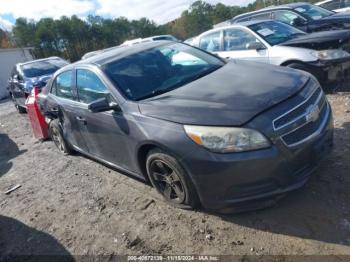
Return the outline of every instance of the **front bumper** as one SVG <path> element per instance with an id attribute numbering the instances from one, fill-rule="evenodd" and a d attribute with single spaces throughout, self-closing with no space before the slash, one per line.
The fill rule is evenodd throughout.
<path id="1" fill-rule="evenodd" d="M 331 88 L 335 84 L 342 83 L 350 79 L 350 58 L 345 58 L 343 59 L 332 60 L 326 61 L 320 61 L 308 63 L 308 65 L 310 68 L 309 72 L 317 78 L 321 84 Z"/>
<path id="2" fill-rule="evenodd" d="M 230 154 L 221 154 L 209 153 L 205 154 L 199 153 L 189 159 L 184 159 L 186 168 L 194 181 L 201 201 L 204 208 L 211 210 L 230 212 L 256 209 L 271 205 L 278 197 L 288 192 L 302 187 L 308 180 L 311 174 L 319 164 L 321 159 L 329 153 L 333 143 L 333 122 L 331 110 L 330 109 L 323 125 L 317 134 L 301 144 L 291 149 L 286 146 L 282 140 L 276 140 L 271 148 L 256 151 Z"/>

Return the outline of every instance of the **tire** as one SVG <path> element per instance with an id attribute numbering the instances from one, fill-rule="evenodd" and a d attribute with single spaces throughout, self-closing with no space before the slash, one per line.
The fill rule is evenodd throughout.
<path id="1" fill-rule="evenodd" d="M 11 93 L 10 92 L 11 99 L 13 102 L 17 111 L 19 112 L 17 113 L 23 114 L 27 112 L 26 110 L 27 109 L 19 105 L 18 104 L 13 94 Z"/>
<path id="2" fill-rule="evenodd" d="M 51 139 L 52 139 L 59 151 L 65 155 L 69 155 L 73 153 L 73 151 L 65 139 L 63 135 L 62 129 L 61 127 L 58 119 L 55 119 L 51 121 L 49 127 L 49 135 Z"/>
<path id="3" fill-rule="evenodd" d="M 196 190 L 191 180 L 185 171 L 176 159 L 163 151 L 159 149 L 153 149 L 147 154 L 146 166 L 148 177 L 155 189 L 162 195 L 166 202 L 176 207 L 186 209 L 194 209 L 198 207 L 200 203 Z"/>

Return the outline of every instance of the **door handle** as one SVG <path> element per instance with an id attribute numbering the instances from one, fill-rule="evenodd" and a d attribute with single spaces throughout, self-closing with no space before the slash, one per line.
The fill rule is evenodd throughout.
<path id="1" fill-rule="evenodd" d="M 76 119 L 81 122 L 83 122 L 84 125 L 86 125 L 86 119 L 80 116 L 76 116 Z"/>

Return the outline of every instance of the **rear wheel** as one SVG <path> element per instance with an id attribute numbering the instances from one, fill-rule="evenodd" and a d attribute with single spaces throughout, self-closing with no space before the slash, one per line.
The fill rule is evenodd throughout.
<path id="1" fill-rule="evenodd" d="M 19 105 L 18 104 L 12 92 L 11 94 L 11 99 L 13 102 L 17 111 L 21 114 L 23 114 L 27 112 L 25 108 Z"/>
<path id="2" fill-rule="evenodd" d="M 164 198 L 167 202 L 175 206 L 180 208 L 191 209 L 198 207 L 199 201 L 195 188 L 192 182 L 186 173 L 177 160 L 173 157 L 158 149 L 154 149 L 149 152 L 147 159 L 146 166 L 148 175 L 150 180 L 152 184 L 156 189 Z"/>
<path id="3" fill-rule="evenodd" d="M 66 141 L 63 135 L 63 133 L 59 123 L 58 119 L 57 119 L 50 121 L 49 129 L 49 133 L 51 138 L 60 152 L 66 155 L 71 154 L 72 154 L 73 150 L 71 149 L 69 145 Z"/>

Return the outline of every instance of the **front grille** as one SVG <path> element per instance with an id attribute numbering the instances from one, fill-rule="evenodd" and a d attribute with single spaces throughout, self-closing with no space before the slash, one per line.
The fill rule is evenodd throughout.
<path id="1" fill-rule="evenodd" d="M 305 96 L 305 100 L 295 107 L 273 120 L 273 127 L 275 131 L 279 133 L 282 140 L 287 146 L 292 147 L 307 141 L 316 135 L 322 129 L 325 124 L 324 122 L 328 119 L 330 109 L 325 96 L 320 87 L 312 88 L 308 95 Z"/>

